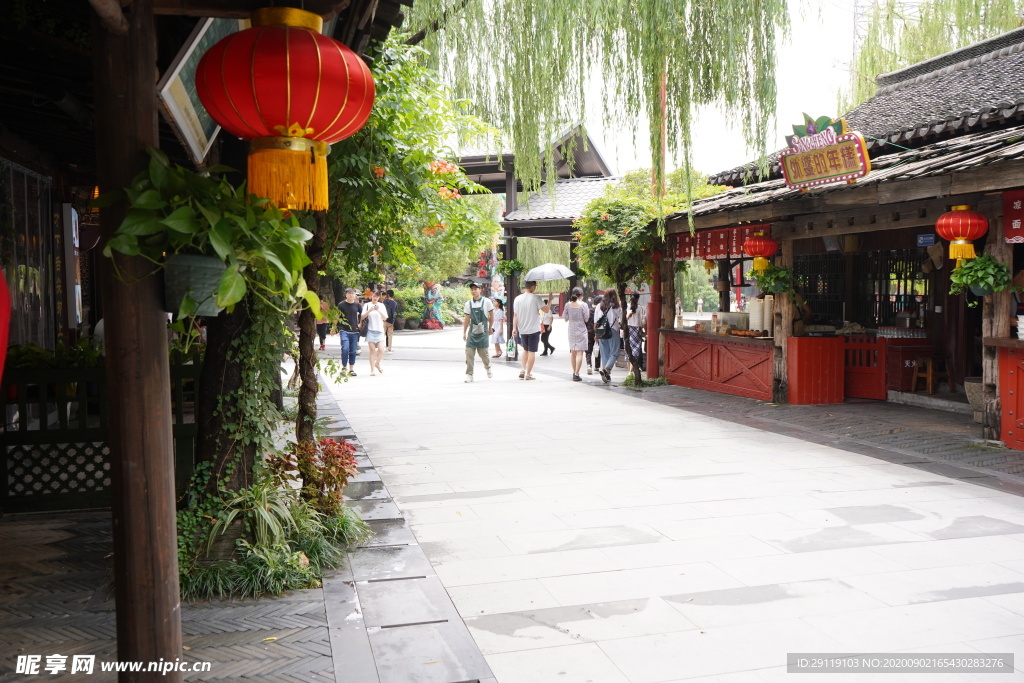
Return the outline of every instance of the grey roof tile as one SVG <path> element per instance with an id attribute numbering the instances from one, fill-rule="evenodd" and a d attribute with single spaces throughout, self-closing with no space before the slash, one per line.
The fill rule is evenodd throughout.
<path id="1" fill-rule="evenodd" d="M 530 195 L 527 200 L 517 210 L 506 215 L 502 221 L 515 221 L 557 219 L 575 219 L 582 215 L 584 207 L 592 200 L 602 195 L 606 187 L 618 181 L 621 177 L 586 177 L 584 178 L 560 179 L 556 181 L 554 202 L 549 193 L 550 183 L 546 184 L 538 191 Z"/>
<path id="2" fill-rule="evenodd" d="M 887 141 L 904 145 L 916 143 L 928 135 L 969 133 L 974 129 L 999 124 L 1020 116 L 1024 110 L 1024 27 L 876 78 L 879 89 L 873 97 L 845 115 L 849 129 L 864 133 L 870 149 L 876 149 Z M 712 175 L 711 182 L 725 184 L 742 183 L 742 176 L 756 168 L 753 163 Z M 771 155 L 771 177 L 777 177 L 780 172 L 777 153 Z"/>

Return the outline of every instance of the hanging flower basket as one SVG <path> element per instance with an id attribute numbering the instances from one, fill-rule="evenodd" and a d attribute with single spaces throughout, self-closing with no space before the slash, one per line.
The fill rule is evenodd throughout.
<path id="1" fill-rule="evenodd" d="M 186 294 L 199 304 L 195 312 L 195 316 L 216 316 L 223 308 L 216 305 L 216 294 L 221 278 L 227 267 L 225 263 L 217 257 L 187 254 L 174 254 L 167 259 L 164 272 L 165 296 L 165 311 L 178 313 Z"/>

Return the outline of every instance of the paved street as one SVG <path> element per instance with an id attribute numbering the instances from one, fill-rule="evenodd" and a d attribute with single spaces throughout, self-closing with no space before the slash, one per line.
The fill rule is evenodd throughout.
<path id="1" fill-rule="evenodd" d="M 475 383 L 464 384 L 464 352 L 459 329 L 399 334 L 382 376 L 370 377 L 364 354 L 359 357 L 359 376 L 333 389 L 339 404 L 500 683 L 707 681 L 740 683 L 787 680 L 786 653 L 912 652 L 917 653 L 1015 653 L 1017 670 L 1008 674 L 816 674 L 796 676 L 796 681 L 853 681 L 1004 682 L 1024 679 L 1024 497 L 785 434 L 775 433 L 607 390 L 595 374 L 580 384 L 569 381 L 564 325 L 555 326 L 555 356 L 538 359 L 536 383 L 517 380 L 518 366 L 494 359 L 495 378 L 488 380 L 478 362 Z"/>

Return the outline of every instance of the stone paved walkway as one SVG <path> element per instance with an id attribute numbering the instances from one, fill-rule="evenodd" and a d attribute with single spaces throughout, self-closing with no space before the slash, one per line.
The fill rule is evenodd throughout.
<path id="1" fill-rule="evenodd" d="M 739 683 L 787 680 L 786 653 L 918 652 L 1015 653 L 1017 670 L 1006 674 L 844 674 L 843 682 L 1024 681 L 1024 503 L 1016 476 L 972 470 L 978 459 L 952 465 L 916 453 L 932 432 L 870 411 L 918 411 L 904 406 L 838 406 L 811 412 L 751 403 L 742 410 L 673 388 L 635 395 L 602 386 L 594 375 L 581 384 L 568 381 L 568 356 L 557 337 L 555 356 L 539 359 L 536 383 L 517 380 L 517 369 L 498 361 L 491 381 L 478 366 L 475 383 L 464 384 L 461 334 L 450 330 L 432 335 L 399 336 L 379 378 L 365 373 L 335 392 L 372 461 L 500 683 L 563 681 L 636 682 L 709 681 Z M 959 416 L 923 414 L 951 439 L 987 458 L 989 451 L 955 428 Z M 809 675 L 799 681 L 836 681 L 835 675 Z M 887 433 L 903 443 L 884 442 Z"/>

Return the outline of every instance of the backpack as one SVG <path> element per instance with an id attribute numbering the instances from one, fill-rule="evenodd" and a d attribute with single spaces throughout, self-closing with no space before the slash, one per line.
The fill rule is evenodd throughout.
<path id="1" fill-rule="evenodd" d="M 596 339 L 610 339 L 613 335 L 613 330 L 609 320 L 611 309 L 609 309 L 601 318 L 595 321 L 594 326 L 594 334 Z"/>

